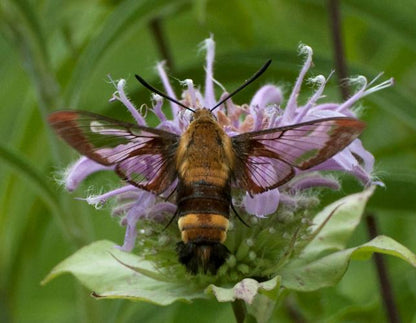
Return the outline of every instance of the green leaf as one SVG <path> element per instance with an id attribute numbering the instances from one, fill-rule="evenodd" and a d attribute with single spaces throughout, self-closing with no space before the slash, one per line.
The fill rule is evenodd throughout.
<path id="1" fill-rule="evenodd" d="M 123 252 L 115 248 L 115 243 L 110 241 L 102 240 L 93 243 L 79 250 L 74 254 L 63 261 L 54 268 L 42 282 L 43 285 L 56 277 L 65 273 L 71 273 L 84 285 L 89 289 L 93 291 L 93 297 L 110 299 L 125 298 L 137 301 L 145 301 L 160 305 L 167 305 L 177 301 L 191 302 L 191 300 L 198 298 L 207 298 L 206 294 L 201 290 L 193 290 L 184 284 L 156 280 L 135 271 L 120 262 L 121 261 L 126 264 L 135 268 L 139 267 L 144 271 L 155 271 L 152 264 L 134 254 Z"/>
<path id="2" fill-rule="evenodd" d="M 275 277 L 271 280 L 260 283 L 253 279 L 245 279 L 230 288 L 219 287 L 211 284 L 204 290 L 200 288 L 195 288 L 188 284 L 174 282 L 159 276 L 151 263 L 134 254 L 123 252 L 115 248 L 115 243 L 104 240 L 95 242 L 79 250 L 56 266 L 41 283 L 45 284 L 64 273 L 71 273 L 84 285 L 93 292 L 93 296 L 100 298 L 125 298 L 138 301 L 145 301 L 160 305 L 167 305 L 177 301 L 191 302 L 195 298 L 206 298 L 210 295 L 215 296 L 219 302 L 231 302 L 237 299 L 243 300 L 250 305 L 255 297 L 259 292 L 274 301 L 277 297 L 280 285 L 280 276 Z"/>
<path id="3" fill-rule="evenodd" d="M 282 284 L 285 288 L 301 291 L 311 291 L 334 285 L 341 279 L 345 272 L 351 259 L 367 259 L 375 252 L 392 255 L 402 259 L 416 268 L 416 256 L 408 249 L 391 238 L 384 236 L 379 236 L 368 242 L 356 247 L 344 249 L 348 239 L 359 222 L 366 203 L 374 190 L 370 188 L 360 193 L 351 195 L 336 202 L 327 207 L 316 216 L 314 227 L 317 233 L 312 241 L 302 250 L 301 254 L 286 265 L 280 273 L 282 277 Z"/>
<path id="4" fill-rule="evenodd" d="M 404 260 L 416 268 L 416 255 L 402 245 L 391 238 L 384 236 L 378 236 L 372 240 L 359 246 L 336 252 L 315 260 L 305 264 L 298 260 L 284 268 L 282 272 L 282 285 L 289 289 L 300 291 L 311 291 L 326 287 L 335 285 L 342 277 L 347 269 L 350 259 L 366 259 L 371 256 L 374 252 L 392 255 Z"/>
<path id="5" fill-rule="evenodd" d="M 340 250 L 344 249 L 351 235 L 360 222 L 363 212 L 369 198 L 374 193 L 374 186 L 359 193 L 350 195 L 335 202 L 325 208 L 314 217 L 314 224 L 311 228 L 314 235 L 313 239 L 305 248 L 302 252 L 301 258 L 306 259 L 315 259 L 320 255 L 336 250 Z"/>

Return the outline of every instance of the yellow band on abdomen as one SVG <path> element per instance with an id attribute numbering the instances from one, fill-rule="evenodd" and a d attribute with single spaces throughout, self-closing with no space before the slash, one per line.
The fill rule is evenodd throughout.
<path id="1" fill-rule="evenodd" d="M 223 243 L 226 238 L 226 233 L 228 229 L 229 220 L 222 215 L 214 214 L 188 214 L 179 218 L 178 223 L 179 228 L 181 232 L 182 241 L 185 243 L 190 242 L 204 241 L 209 242 L 216 242 Z"/>

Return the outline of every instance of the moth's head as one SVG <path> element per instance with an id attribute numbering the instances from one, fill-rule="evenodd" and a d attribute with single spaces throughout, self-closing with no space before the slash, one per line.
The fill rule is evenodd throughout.
<path id="1" fill-rule="evenodd" d="M 196 121 L 211 120 L 215 120 L 216 122 L 216 118 L 214 115 L 211 111 L 211 110 L 205 108 L 201 108 L 196 110 L 195 111 L 192 115 L 190 120 L 191 122 Z"/>

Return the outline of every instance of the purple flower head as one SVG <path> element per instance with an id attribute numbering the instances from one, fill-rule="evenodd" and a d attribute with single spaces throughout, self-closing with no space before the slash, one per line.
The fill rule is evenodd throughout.
<path id="1" fill-rule="evenodd" d="M 320 74 L 309 81 L 316 85 L 316 90 L 305 104 L 299 105 L 297 99 L 306 74 L 312 63 L 312 48 L 302 45 L 299 52 L 306 57 L 305 62 L 284 108 L 282 107 L 283 97 L 281 89 L 273 84 L 264 85 L 255 93 L 250 103 L 238 105 L 231 99 L 220 105 L 214 112 L 219 123 L 230 137 L 241 133 L 291 125 L 317 119 L 338 116 L 355 117 L 352 107 L 362 97 L 391 85 L 392 79 L 374 86 L 361 76 L 354 80 L 359 89 L 346 101 L 341 103 L 318 103 L 322 98 L 327 79 Z M 276 212 L 280 203 L 289 206 L 298 200 L 292 197 L 298 192 L 313 187 L 325 187 L 336 189 L 340 186 L 335 179 L 321 176 L 318 171 L 325 170 L 335 170 L 349 173 L 356 177 L 363 185 L 382 184 L 372 178 L 374 158 L 363 146 L 360 140 L 356 139 L 346 148 L 321 164 L 304 171 L 296 170 L 296 175 L 291 181 L 280 187 L 260 194 L 235 197 L 234 205 L 248 213 L 260 217 L 265 217 Z M 158 196 L 131 185 L 127 185 L 104 194 L 86 198 L 87 203 L 98 206 L 106 202 L 109 198 L 117 197 L 119 204 L 113 209 L 113 214 L 122 216 L 121 224 L 126 226 L 126 234 L 122 250 L 131 250 L 135 244 L 139 219 L 149 219 L 162 220 L 161 214 L 173 215 L 177 206 L 164 200 L 162 196 Z M 206 52 L 206 75 L 204 93 L 199 90 L 189 78 L 180 83 L 185 88 L 179 99 L 175 94 L 166 74 L 163 62 L 158 64 L 156 68 L 167 95 L 194 109 L 212 107 L 227 95 L 226 91 L 217 99 L 214 89 L 216 84 L 222 87 L 214 78 L 213 67 L 215 52 L 215 44 L 212 37 L 203 42 L 203 48 Z M 185 132 L 190 122 L 192 112 L 184 109 L 173 102 L 169 102 L 171 113 L 174 119 L 168 119 L 163 110 L 163 98 L 153 94 L 151 110 L 160 121 L 157 128 L 179 135 Z M 71 191 L 75 189 L 83 179 L 92 173 L 102 170 L 111 170 L 112 167 L 103 166 L 85 157 L 81 157 L 67 172 L 65 183 L 66 188 Z M 119 101 L 128 109 L 139 126 L 146 126 L 146 121 L 129 99 L 124 91 L 125 81 L 120 80 L 110 101 Z M 155 171 L 147 167 L 147 163 L 133 163 L 120 165 L 128 171 L 141 174 L 150 181 Z M 99 124 L 93 127 L 94 131 L 102 132 Z M 106 148 L 113 157 L 115 152 L 113 148 Z M 165 194 L 166 198 L 174 188 L 175 183 Z M 270 169 L 278 167 L 278 163 L 269 165 Z M 156 157 L 148 155 L 149 160 Z"/>

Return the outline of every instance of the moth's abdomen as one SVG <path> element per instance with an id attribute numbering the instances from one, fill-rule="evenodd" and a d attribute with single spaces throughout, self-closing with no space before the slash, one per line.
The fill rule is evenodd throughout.
<path id="1" fill-rule="evenodd" d="M 178 224 L 181 234 L 182 241 L 178 244 L 177 249 L 179 257 L 179 261 L 184 264 L 189 272 L 195 274 L 201 271 L 205 273 L 209 272 L 215 274 L 220 266 L 224 263 L 230 252 L 223 244 L 226 239 L 229 222 L 230 194 L 228 184 L 224 187 L 217 186 L 201 181 L 186 185 L 182 182 L 179 183 L 178 188 L 177 202 L 178 206 Z"/>
<path id="2" fill-rule="evenodd" d="M 186 243 L 190 242 L 195 243 L 222 243 L 225 241 L 229 220 L 228 222 L 230 203 L 230 194 L 228 185 L 225 187 L 216 186 L 204 181 L 199 181 L 187 185 L 181 182 L 178 186 L 178 194 L 177 198 L 178 212 L 178 225 L 181 232 L 182 241 Z"/>

